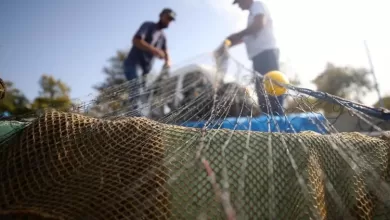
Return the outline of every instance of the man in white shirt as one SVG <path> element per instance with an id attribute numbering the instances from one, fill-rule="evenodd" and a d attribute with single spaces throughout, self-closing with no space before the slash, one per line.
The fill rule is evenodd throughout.
<path id="1" fill-rule="evenodd" d="M 249 10 L 248 24 L 246 29 L 231 35 L 227 39 L 231 40 L 231 46 L 237 45 L 243 42 L 245 43 L 249 59 L 253 60 L 253 67 L 256 72 L 255 74 L 259 74 L 263 75 L 274 70 L 279 70 L 279 49 L 278 49 L 273 31 L 273 22 L 268 9 L 263 2 L 251 0 L 234 0 L 233 4 L 237 4 L 243 10 Z M 267 107 L 267 102 L 264 95 L 265 91 L 264 91 L 262 82 L 259 78 L 255 76 L 256 90 L 260 107 L 263 113 L 271 113 L 275 115 L 284 115 L 283 107 L 284 96 L 275 97 L 273 96 L 268 96 L 270 107 Z"/>

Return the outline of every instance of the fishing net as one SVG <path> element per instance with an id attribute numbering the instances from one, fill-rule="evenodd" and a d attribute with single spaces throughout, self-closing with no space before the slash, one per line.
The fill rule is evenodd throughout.
<path id="1" fill-rule="evenodd" d="M 259 112 L 255 94 L 251 88 L 253 80 L 242 76 L 253 74 L 230 59 L 229 70 L 239 70 L 235 81 L 248 86 L 243 87 L 231 82 L 224 82 L 219 72 L 226 72 L 226 68 L 205 68 L 201 64 L 176 69 L 181 74 L 173 74 L 145 85 L 138 96 L 139 109 L 132 109 L 126 101 L 129 90 L 140 82 L 136 81 L 109 88 L 94 100 L 65 112 L 47 110 L 36 115 L 31 122 L 6 122 L 5 126 L 12 129 L 2 134 L 0 144 L 0 216 L 4 219 L 21 219 L 27 217 L 58 219 L 390 219 L 389 183 L 390 179 L 390 135 L 383 131 L 389 128 L 387 121 L 389 116 L 386 111 L 370 108 L 319 92 L 286 85 L 290 89 L 288 95 L 295 104 L 293 108 L 285 109 L 286 115 L 277 116 L 270 112 Z M 334 108 L 337 116 L 326 116 L 316 107 L 324 105 L 339 106 Z M 352 128 L 361 127 L 358 133 L 341 122 L 341 117 L 355 118 Z M 139 110 L 145 117 L 133 117 Z M 317 97 L 314 103 L 308 97 Z"/>

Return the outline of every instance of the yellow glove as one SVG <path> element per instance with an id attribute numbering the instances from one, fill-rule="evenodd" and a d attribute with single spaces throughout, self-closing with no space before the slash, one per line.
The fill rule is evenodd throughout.
<path id="1" fill-rule="evenodd" d="M 227 39 L 222 43 L 222 44 L 215 52 L 215 56 L 219 57 L 220 56 L 224 54 L 225 52 L 226 54 L 226 50 L 231 46 L 231 41 Z"/>
<path id="2" fill-rule="evenodd" d="M 228 39 L 227 38 L 224 42 L 225 47 L 227 47 L 227 48 L 231 46 L 231 41 Z"/>

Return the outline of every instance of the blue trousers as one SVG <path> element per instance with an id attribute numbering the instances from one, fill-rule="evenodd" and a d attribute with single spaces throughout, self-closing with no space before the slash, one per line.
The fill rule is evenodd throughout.
<path id="1" fill-rule="evenodd" d="M 134 110 L 138 108 L 137 102 L 139 99 L 141 85 L 142 87 L 145 82 L 144 81 L 140 82 L 138 77 L 142 77 L 142 80 L 146 74 L 138 63 L 125 63 L 123 67 L 124 73 L 125 76 L 127 80 L 131 82 L 129 88 L 129 103 L 130 105 Z"/>
<path id="2" fill-rule="evenodd" d="M 280 115 L 280 116 L 284 115 L 283 105 L 284 99 L 284 95 L 275 97 L 276 96 L 268 95 L 268 103 L 264 94 L 265 92 L 263 86 L 262 79 L 256 75 L 255 76 L 255 86 L 259 105 L 262 112 L 268 114 Z M 255 74 L 265 75 L 267 73 L 274 70 L 279 70 L 279 49 L 273 49 L 264 51 L 252 58 L 254 71 L 255 70 Z M 267 103 L 269 104 L 267 108 Z"/>

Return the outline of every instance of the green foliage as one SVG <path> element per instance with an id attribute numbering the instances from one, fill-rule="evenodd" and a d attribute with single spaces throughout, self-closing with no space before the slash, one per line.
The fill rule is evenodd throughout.
<path id="1" fill-rule="evenodd" d="M 383 100 L 384 106 L 385 107 L 383 108 L 390 109 L 390 96 L 386 96 L 382 98 Z M 381 108 L 382 107 L 379 99 L 374 105 L 374 107 L 379 108 Z"/>
<path id="2" fill-rule="evenodd" d="M 344 98 L 358 102 L 362 102 L 362 98 L 368 93 L 374 89 L 374 84 L 369 78 L 369 71 L 363 68 L 338 67 L 330 63 L 328 63 L 325 70 L 317 77 L 312 82 L 317 86 L 317 90 L 331 94 L 339 97 Z"/>
<path id="3" fill-rule="evenodd" d="M 112 57 L 108 60 L 110 65 L 103 68 L 103 73 L 105 76 L 105 80 L 101 83 L 92 87 L 99 92 L 94 105 L 90 110 L 89 114 L 96 116 L 113 112 L 121 108 L 121 104 L 126 98 L 128 90 L 118 89 L 120 90 L 113 89 L 127 82 L 123 70 L 123 63 L 127 55 L 127 51 L 117 51 L 116 55 Z"/>
<path id="4" fill-rule="evenodd" d="M 70 88 L 60 80 L 56 80 L 54 77 L 49 75 L 43 74 L 39 82 L 41 89 L 40 93 L 40 97 L 44 97 L 54 99 L 54 98 L 63 97 L 67 97 L 69 96 Z"/>
<path id="5" fill-rule="evenodd" d="M 330 63 L 328 63 L 325 69 L 312 81 L 316 86 L 318 90 L 326 93 L 358 102 L 361 102 L 362 99 L 366 94 L 374 89 L 374 84 L 369 80 L 369 71 L 363 68 L 342 67 L 338 67 Z M 341 113 L 345 110 L 342 106 L 332 103 L 331 103 L 311 97 L 304 96 L 300 97 L 294 96 L 294 98 L 287 100 L 287 112 L 292 113 L 314 111 L 322 111 L 326 114 Z M 292 85 L 300 85 L 300 81 L 297 77 L 289 80 Z"/>
<path id="6" fill-rule="evenodd" d="M 106 89 L 110 88 L 114 86 L 120 85 L 126 82 L 126 79 L 124 75 L 122 66 L 124 61 L 126 57 L 126 52 L 122 51 L 118 51 L 117 54 L 109 59 L 110 66 L 108 67 L 104 67 L 103 69 L 103 73 L 106 76 L 105 81 L 92 87 L 100 92 L 102 92 Z"/>
<path id="7" fill-rule="evenodd" d="M 324 71 L 317 76 L 313 81 L 317 88 L 317 90 L 333 95 L 350 100 L 361 103 L 363 97 L 374 89 L 374 84 L 369 78 L 370 73 L 367 69 L 363 68 L 354 68 L 345 66 L 341 67 L 336 66 L 330 63 L 328 63 Z M 343 112 L 345 107 L 324 101 L 320 101 L 318 106 L 323 110 L 325 114 L 339 114 Z"/>
<path id="8" fill-rule="evenodd" d="M 19 89 L 15 88 L 14 87 L 13 83 L 5 80 L 6 92 L 5 96 L 3 100 L 0 100 L 0 112 L 9 112 L 13 115 L 19 115 L 24 114 L 29 112 L 29 101 L 25 96 Z"/>
<path id="9" fill-rule="evenodd" d="M 70 88 L 64 83 L 60 80 L 55 79 L 54 77 L 49 75 L 43 74 L 39 82 L 41 89 L 39 92 L 39 97 L 35 98 L 32 104 L 32 108 L 36 110 L 40 110 L 49 108 L 53 108 L 58 110 L 65 111 L 69 110 L 72 104 L 69 96 Z"/>

